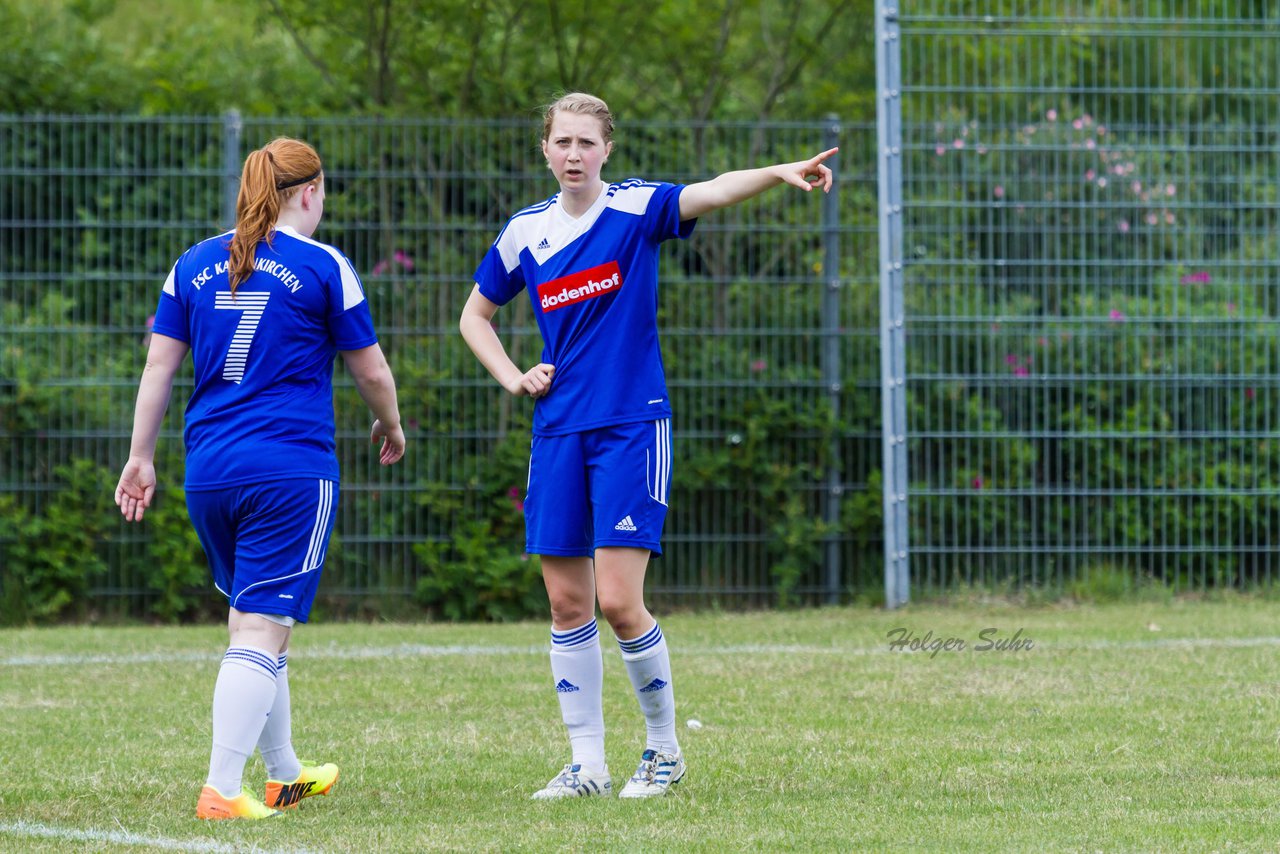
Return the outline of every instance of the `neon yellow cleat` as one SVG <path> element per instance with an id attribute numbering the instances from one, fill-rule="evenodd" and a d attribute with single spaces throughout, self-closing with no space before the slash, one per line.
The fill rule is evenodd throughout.
<path id="1" fill-rule="evenodd" d="M 244 792 L 233 798 L 226 798 L 214 787 L 206 785 L 202 790 L 198 802 L 196 812 L 197 818 L 207 820 L 246 819 L 254 820 L 269 818 L 281 815 L 278 810 L 268 808 L 261 802 Z"/>
<path id="2" fill-rule="evenodd" d="M 296 807 L 304 798 L 328 794 L 337 781 L 339 773 L 338 767 L 332 763 L 317 765 L 304 763 L 298 776 L 295 780 L 288 782 L 270 780 L 266 782 L 265 795 L 266 803 L 273 808 L 282 810 Z"/>

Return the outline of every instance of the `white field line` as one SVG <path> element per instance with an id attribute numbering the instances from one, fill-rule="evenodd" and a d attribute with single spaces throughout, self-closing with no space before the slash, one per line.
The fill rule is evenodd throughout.
<path id="1" fill-rule="evenodd" d="M 378 658 L 417 658 L 546 655 L 548 645 L 434 645 L 402 644 L 378 647 L 302 646 L 298 651 L 299 660 L 354 660 Z M 1145 640 L 1102 640 L 1090 642 L 1042 642 L 1024 631 L 1024 638 L 1034 641 L 1032 649 L 1022 649 L 1020 653 L 1120 650 L 1234 649 L 1280 646 L 1280 636 L 1221 638 L 1165 638 Z M 220 662 L 222 651 L 177 652 L 21 655 L 0 658 L 0 667 L 32 667 L 197 662 Z M 931 649 L 907 650 L 890 649 L 887 636 L 882 646 L 871 647 L 789 644 L 676 645 L 674 651 L 680 654 L 719 656 L 793 654 L 851 656 L 890 654 L 931 654 Z"/>
<path id="2" fill-rule="evenodd" d="M 64 827 L 35 822 L 19 821 L 15 822 L 0 822 L 0 835 L 54 840 L 67 842 L 88 843 L 95 845 L 108 844 L 142 846 L 169 851 L 196 852 L 200 854 L 233 854 L 251 851 L 269 853 L 250 844 L 236 844 L 197 839 L 183 840 L 144 835 L 122 830 L 87 830 Z"/>

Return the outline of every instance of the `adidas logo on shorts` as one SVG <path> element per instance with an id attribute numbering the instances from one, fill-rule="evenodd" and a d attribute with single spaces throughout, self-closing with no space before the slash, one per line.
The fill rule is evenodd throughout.
<path id="1" fill-rule="evenodd" d="M 615 525 L 615 530 L 633 532 L 638 531 L 637 527 L 634 523 L 631 516 L 627 515 Z"/>
<path id="2" fill-rule="evenodd" d="M 549 243 L 546 238 L 543 238 L 536 248 L 541 249 L 549 249 Z"/>

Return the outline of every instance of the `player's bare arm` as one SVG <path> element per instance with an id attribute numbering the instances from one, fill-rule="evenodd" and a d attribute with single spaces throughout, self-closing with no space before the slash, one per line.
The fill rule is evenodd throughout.
<path id="1" fill-rule="evenodd" d="M 404 454 L 406 442 L 399 413 L 396 388 L 393 376 L 379 345 L 375 344 L 356 350 L 342 351 L 342 355 L 355 380 L 358 391 L 376 418 L 371 429 L 371 441 L 381 441 L 379 460 L 382 465 L 389 465 L 398 461 Z"/>
<path id="2" fill-rule="evenodd" d="M 492 325 L 492 320 L 499 306 L 481 294 L 478 284 L 473 290 L 463 310 L 459 323 L 461 334 L 472 351 L 495 379 L 510 393 L 517 396 L 542 397 L 550 391 L 555 369 L 553 365 L 540 363 L 523 373 L 508 356 Z"/>
<path id="3" fill-rule="evenodd" d="M 169 401 L 174 378 L 189 349 L 187 343 L 159 334 L 153 334 L 150 344 L 136 403 L 129 459 L 123 469 L 115 493 L 115 501 L 127 521 L 141 521 L 154 496 L 156 477 L 153 463 L 158 436 Z"/>
<path id="4" fill-rule="evenodd" d="M 696 218 L 712 211 L 744 201 L 780 184 L 789 184 L 808 192 L 817 187 L 828 193 L 832 184 L 832 172 L 823 162 L 838 152 L 838 148 L 831 148 L 807 160 L 775 165 L 756 169 L 735 171 L 724 173 L 711 180 L 686 186 L 680 196 L 680 217 L 682 221 Z"/>

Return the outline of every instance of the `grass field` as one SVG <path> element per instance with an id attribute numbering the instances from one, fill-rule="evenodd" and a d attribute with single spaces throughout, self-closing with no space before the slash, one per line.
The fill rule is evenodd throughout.
<path id="1" fill-rule="evenodd" d="M 1280 845 L 1280 641 L 1275 604 L 1256 599 L 1029 609 L 979 604 L 911 608 L 895 613 L 861 610 L 663 617 L 663 629 L 673 648 L 680 734 L 691 770 L 675 795 L 649 803 L 596 798 L 548 804 L 527 799 L 568 757 L 546 657 L 547 625 L 315 625 L 299 629 L 289 657 L 298 753 L 339 762 L 343 775 L 333 795 L 305 802 L 296 813 L 267 823 L 203 823 L 192 817 L 208 754 L 209 702 L 224 641 L 220 628 L 64 628 L 0 632 L 0 851 L 593 851 L 602 850 L 775 851 L 1091 851 L 1276 850 Z M 644 727 L 618 655 L 603 625 L 609 760 L 617 784 L 634 768 Z M 966 642 L 965 650 L 903 652 L 889 649 L 894 628 Z M 977 651 L 987 628 L 1032 644 L 1030 649 Z M 264 771 L 255 758 L 245 777 L 260 793 Z"/>

